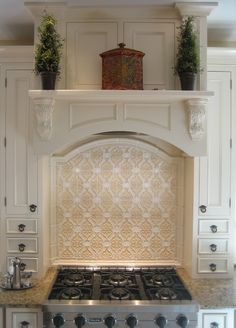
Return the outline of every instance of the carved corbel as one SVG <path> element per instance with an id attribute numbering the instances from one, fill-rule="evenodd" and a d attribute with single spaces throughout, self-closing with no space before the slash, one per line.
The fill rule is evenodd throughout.
<path id="1" fill-rule="evenodd" d="M 35 98 L 34 101 L 34 109 L 36 120 L 36 129 L 38 133 L 42 140 L 48 140 L 51 138 L 52 132 L 52 116 L 54 108 L 55 99 L 53 98 Z"/>
<path id="2" fill-rule="evenodd" d="M 206 99 L 189 99 L 185 101 L 188 109 L 189 125 L 189 132 L 192 140 L 198 140 L 202 139 L 206 132 L 206 107 L 208 100 Z"/>

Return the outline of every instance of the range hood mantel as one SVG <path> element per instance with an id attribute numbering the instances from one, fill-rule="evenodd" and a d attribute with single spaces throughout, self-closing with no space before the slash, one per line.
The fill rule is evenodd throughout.
<path id="1" fill-rule="evenodd" d="M 164 140 L 176 146 L 191 156 L 195 156 L 206 155 L 206 111 L 208 99 L 213 96 L 213 92 L 205 91 L 150 90 L 56 90 L 54 91 L 30 90 L 29 94 L 34 103 L 35 120 L 37 133 L 34 134 L 34 144 L 35 148 L 38 153 L 52 153 L 61 148 L 77 142 L 82 138 L 93 134 L 111 131 L 130 131 L 147 134 Z"/>

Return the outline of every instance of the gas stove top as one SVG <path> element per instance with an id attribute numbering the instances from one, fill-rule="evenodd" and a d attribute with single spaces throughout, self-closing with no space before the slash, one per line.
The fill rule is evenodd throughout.
<path id="1" fill-rule="evenodd" d="M 193 301 L 189 292 L 173 267 L 153 267 L 131 268 L 112 267 L 104 268 L 61 267 L 58 273 L 49 295 L 43 306 L 44 314 L 44 327 L 77 327 L 81 328 L 89 323 L 91 325 L 96 324 L 96 328 L 106 327 L 111 328 L 119 323 L 122 327 L 124 323 L 131 328 L 138 326 L 147 328 L 152 327 L 162 328 L 169 327 L 196 327 L 198 305 Z"/>
<path id="2" fill-rule="evenodd" d="M 192 300 L 191 296 L 178 275 L 174 268 L 162 268 L 124 269 L 116 268 L 100 269 L 61 268 L 58 273 L 56 279 L 48 299 L 53 300 L 110 300 L 108 301 L 117 300 L 121 301 L 126 300 Z"/>

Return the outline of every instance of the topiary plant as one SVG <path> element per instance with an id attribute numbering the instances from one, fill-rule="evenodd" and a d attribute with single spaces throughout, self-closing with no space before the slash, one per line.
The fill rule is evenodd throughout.
<path id="1" fill-rule="evenodd" d="M 175 69 L 175 73 L 178 74 L 189 72 L 197 74 L 201 71 L 200 65 L 199 52 L 199 48 L 197 40 L 197 35 L 194 29 L 194 25 L 193 24 L 194 20 L 194 16 L 188 16 L 182 23 L 179 28 L 180 31 L 177 39 L 178 43 L 178 48 L 177 52 Z"/>
<path id="2" fill-rule="evenodd" d="M 39 42 L 36 46 L 35 51 L 35 73 L 37 74 L 54 73 L 58 78 L 60 74 L 60 61 L 62 53 L 63 44 L 63 40 L 59 34 L 56 29 L 56 20 L 54 16 L 50 15 L 45 12 L 43 16 L 42 15 L 42 20 L 38 28 L 38 34 Z"/>

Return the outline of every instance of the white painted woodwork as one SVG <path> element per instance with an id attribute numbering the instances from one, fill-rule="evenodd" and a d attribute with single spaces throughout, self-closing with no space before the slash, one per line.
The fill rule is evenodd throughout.
<path id="1" fill-rule="evenodd" d="M 214 309 L 200 310 L 198 314 L 198 328 L 233 328 L 234 326 L 234 309 L 230 308 L 224 308 L 222 309 Z"/>
<path id="2" fill-rule="evenodd" d="M 206 216 L 204 217 L 215 216 L 219 217 L 230 215 L 230 207 L 229 203 L 230 199 L 230 161 L 231 157 L 230 146 L 230 141 L 231 133 L 230 129 L 231 109 L 230 72 L 208 72 L 208 89 L 215 92 L 215 95 L 209 100 L 208 109 L 208 153 L 207 157 L 199 157 L 199 205 L 206 205 L 206 212 L 202 213 L 199 208 L 199 216 Z"/>
<path id="3" fill-rule="evenodd" d="M 6 137 L 7 141 L 6 152 L 6 196 L 7 200 L 6 213 L 8 216 L 13 215 L 25 215 L 27 214 L 32 216 L 37 215 L 37 210 L 33 213 L 30 212 L 29 205 L 38 203 L 37 179 L 38 178 L 37 169 L 37 157 L 34 153 L 32 146 L 29 140 L 30 124 L 30 112 L 31 114 L 30 100 L 28 96 L 28 91 L 32 85 L 32 70 L 8 70 L 6 74 L 7 79 L 6 98 Z"/>
<path id="4" fill-rule="evenodd" d="M 6 232 L 9 234 L 20 234 L 18 235 L 27 234 L 36 234 L 38 231 L 37 223 L 37 219 L 21 218 L 7 218 L 6 221 Z M 20 229 L 19 225 L 24 225 L 24 229 L 22 232 Z"/>
<path id="5" fill-rule="evenodd" d="M 220 254 L 227 255 L 229 251 L 229 245 L 228 239 L 217 239 L 211 238 L 213 239 L 207 238 L 199 238 L 198 243 L 198 254 L 201 255 L 206 255 L 213 254 L 211 255 Z"/>
<path id="6" fill-rule="evenodd" d="M 213 237 L 224 234 L 228 234 L 230 232 L 229 229 L 229 220 L 214 220 L 200 219 L 198 225 L 199 223 L 199 226 L 198 231 L 199 235 L 207 235 L 205 234 L 212 235 L 208 237 Z M 211 226 L 216 226 L 216 228 L 215 229 Z"/>
<path id="7" fill-rule="evenodd" d="M 24 272 L 30 272 L 37 273 L 39 270 L 38 265 L 39 259 L 35 257 L 30 257 L 20 256 L 21 262 L 25 264 L 26 265 L 25 268 Z M 8 268 L 11 264 L 11 260 L 16 256 L 20 257 L 19 256 L 19 254 L 17 253 L 13 255 L 15 256 L 8 256 L 7 259 L 7 266 Z"/>
<path id="8" fill-rule="evenodd" d="M 144 89 L 151 89 L 155 88 L 162 89 L 174 89 L 174 77 L 173 73 L 175 46 L 175 22 L 170 22 L 166 23 L 160 22 L 151 23 L 143 22 L 124 22 L 124 41 L 127 47 L 142 51 L 146 54 L 143 59 L 143 79 Z"/>
<path id="9" fill-rule="evenodd" d="M 211 257 L 213 258 L 207 257 L 208 258 L 203 257 L 199 257 L 198 260 L 198 273 L 211 274 L 211 275 L 214 274 L 214 278 L 218 273 L 220 274 L 222 273 L 227 274 L 229 271 L 229 259 L 227 258 L 223 258 Z M 216 268 L 215 271 L 212 271 L 210 267 L 212 263 L 213 264 L 217 267 Z"/>
<path id="10" fill-rule="evenodd" d="M 37 238 L 7 238 L 7 249 L 8 253 L 30 254 L 34 254 L 38 252 L 37 242 Z M 25 245 L 24 250 L 20 251 L 19 248 L 20 243 Z M 20 254 L 19 256 L 21 256 Z"/>
<path id="11" fill-rule="evenodd" d="M 66 87 L 69 89 L 100 89 L 102 81 L 102 60 L 99 54 L 110 49 L 117 48 L 118 38 L 118 24 L 115 22 L 76 22 L 74 23 L 68 23 L 67 26 L 66 38 L 67 42 L 67 83 Z"/>
<path id="12" fill-rule="evenodd" d="M 174 145 L 192 156 L 206 154 L 205 115 L 207 99 L 213 95 L 213 93 L 205 91 L 200 92 L 194 91 L 158 90 L 159 91 L 147 90 L 60 90 L 52 91 L 30 90 L 29 95 L 34 101 L 35 106 L 34 109 L 37 117 L 34 136 L 34 149 L 39 153 L 45 154 L 52 153 L 64 148 L 68 145 L 74 144 L 79 142 L 81 138 L 85 139 L 94 134 L 110 131 L 129 131 L 146 134 L 163 140 Z M 55 107 L 52 120 L 52 124 L 44 119 L 45 115 L 39 115 L 47 110 L 46 101 L 55 100 Z M 45 142 L 43 132 L 40 136 L 40 127 L 43 121 L 43 126 L 52 126 L 52 134 L 51 139 Z M 197 122 L 192 112 L 199 111 L 199 115 Z M 199 130 L 203 132 L 199 137 Z M 45 116 L 50 120 L 49 116 Z"/>
<path id="13" fill-rule="evenodd" d="M 4 327 L 3 322 L 3 309 L 4 308 L 0 307 L 0 327 Z"/>
<path id="14" fill-rule="evenodd" d="M 4 328 L 22 328 L 26 327 L 21 323 L 25 321 L 29 323 L 29 328 L 41 328 L 43 323 L 42 314 L 41 309 L 33 308 L 35 309 L 27 308 L 18 308 L 14 307 L 10 308 L 6 307 L 6 327 Z"/>

